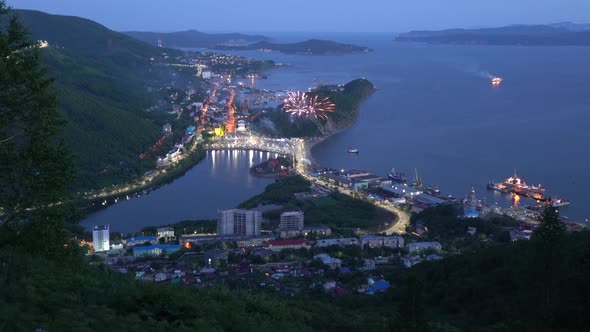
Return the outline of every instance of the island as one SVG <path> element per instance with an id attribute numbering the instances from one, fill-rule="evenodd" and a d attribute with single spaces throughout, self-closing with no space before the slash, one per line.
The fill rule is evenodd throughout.
<path id="1" fill-rule="evenodd" d="M 230 50 L 234 51 L 239 50 L 256 50 L 268 52 L 275 51 L 286 54 L 309 55 L 337 55 L 361 53 L 367 53 L 373 50 L 367 47 L 341 43 L 325 40 L 311 39 L 305 41 L 293 43 L 275 43 L 267 41 L 262 41 L 252 44 L 239 46 L 235 45 L 220 44 L 215 46 L 214 48 L 220 50 Z"/>
<path id="2" fill-rule="evenodd" d="M 453 29 L 437 31 L 413 31 L 401 34 L 394 40 L 402 42 L 420 42 L 434 44 L 486 45 L 514 45 L 533 46 L 537 45 L 542 46 L 590 46 L 590 30 L 588 25 L 580 25 L 567 22 L 547 25 L 515 25 L 496 28 L 468 29 Z"/>

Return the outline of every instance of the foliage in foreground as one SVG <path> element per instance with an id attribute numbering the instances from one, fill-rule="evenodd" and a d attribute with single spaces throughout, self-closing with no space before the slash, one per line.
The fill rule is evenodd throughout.
<path id="1" fill-rule="evenodd" d="M 223 289 L 196 290 L 188 287 L 136 282 L 131 277 L 113 272 L 100 265 L 88 264 L 76 244 L 68 242 L 62 227 L 64 216 L 63 207 L 45 204 L 63 196 L 73 167 L 67 157 L 57 161 L 56 154 L 66 152 L 62 145 L 52 139 L 58 128 L 59 119 L 54 98 L 48 91 L 49 82 L 38 66 L 38 56 L 30 48 L 17 22 L 13 20 L 6 34 L 0 32 L 0 88 L 0 110 L 0 160 L 22 168 L 0 170 L 0 191 L 3 213 L 0 218 L 0 330 L 13 331 L 43 329 L 49 331 L 94 331 L 98 330 L 153 331 L 388 331 L 586 331 L 590 329 L 590 282 L 590 232 L 566 235 L 554 209 L 547 208 L 543 216 L 543 222 L 531 241 L 499 245 L 448 258 L 442 261 L 421 263 L 408 272 L 386 272 L 385 277 L 394 283 L 389 293 L 372 297 L 356 295 L 335 299 L 322 295 L 285 299 L 276 294 L 239 292 Z M 276 184 L 252 204 L 257 204 L 266 200 L 288 201 L 292 195 L 281 193 L 284 184 Z M 297 178 L 290 178 L 286 188 L 295 193 L 310 185 Z M 4 2 L 0 0 L 0 14 L 4 13 Z M 21 105 L 19 99 L 30 102 Z"/>

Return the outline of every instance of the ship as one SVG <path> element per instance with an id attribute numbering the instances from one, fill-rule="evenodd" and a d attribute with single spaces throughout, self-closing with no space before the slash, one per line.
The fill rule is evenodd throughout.
<path id="1" fill-rule="evenodd" d="M 562 207 L 570 205 L 570 201 L 565 199 L 555 199 L 551 201 L 552 208 L 553 207 Z"/>
<path id="2" fill-rule="evenodd" d="M 499 77 L 493 77 L 491 80 L 493 86 L 498 86 L 502 83 L 503 79 Z"/>
<path id="3" fill-rule="evenodd" d="M 488 189 L 505 193 L 513 193 L 521 196 L 526 197 L 532 198 L 538 200 L 545 200 L 545 189 L 541 187 L 541 185 L 536 186 L 532 185 L 528 185 L 518 177 L 515 170 L 513 176 L 500 183 L 491 182 L 487 185 Z"/>
<path id="4" fill-rule="evenodd" d="M 396 172 L 394 168 L 392 168 L 388 175 L 389 179 L 401 183 L 405 183 L 407 179 L 406 180 L 405 174 L 400 172 Z"/>
<path id="5" fill-rule="evenodd" d="M 348 153 L 358 154 L 359 153 L 359 149 L 357 148 L 349 148 L 348 151 Z"/>

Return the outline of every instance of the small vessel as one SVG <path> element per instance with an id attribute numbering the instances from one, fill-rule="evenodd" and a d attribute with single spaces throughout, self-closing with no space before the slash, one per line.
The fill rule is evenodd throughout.
<path id="1" fill-rule="evenodd" d="M 392 180 L 397 182 L 402 183 L 406 182 L 406 178 L 404 174 L 405 173 L 398 172 L 397 173 L 393 167 L 387 176 Z"/>
<path id="2" fill-rule="evenodd" d="M 562 207 L 570 205 L 571 202 L 569 200 L 563 199 L 556 199 L 551 201 L 552 207 Z"/>
<path id="3" fill-rule="evenodd" d="M 499 77 L 493 77 L 491 81 L 493 86 L 498 86 L 502 83 L 503 79 Z"/>
<path id="4" fill-rule="evenodd" d="M 348 153 L 358 154 L 359 153 L 359 149 L 357 148 L 349 148 L 348 151 Z"/>

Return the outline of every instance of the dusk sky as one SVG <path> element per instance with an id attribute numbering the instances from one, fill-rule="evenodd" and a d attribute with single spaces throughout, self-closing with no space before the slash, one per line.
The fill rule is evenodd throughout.
<path id="1" fill-rule="evenodd" d="M 459 27 L 487 27 L 519 23 L 534 24 L 573 21 L 579 23 L 590 23 L 590 0 L 584 0 L 383 0 L 252 0 L 248 1 L 240 0 L 171 0 L 167 1 L 155 0 L 8 0 L 8 4 L 15 8 L 34 9 L 56 14 L 75 15 L 95 20 L 114 30 L 172 31 L 194 29 L 209 32 L 228 31 L 245 32 L 400 32 L 415 29 L 437 29 Z"/>

